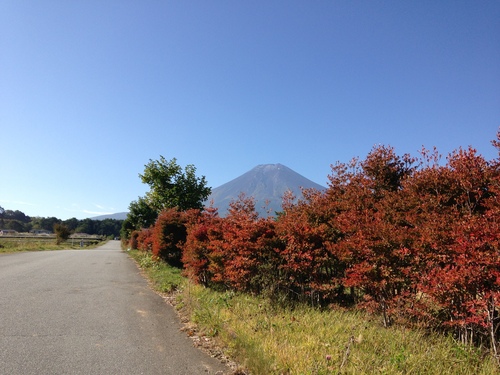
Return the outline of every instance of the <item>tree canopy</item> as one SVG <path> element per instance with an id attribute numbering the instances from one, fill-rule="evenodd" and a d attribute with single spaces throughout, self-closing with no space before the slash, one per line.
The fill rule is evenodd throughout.
<path id="1" fill-rule="evenodd" d="M 123 224 L 121 233 L 123 237 L 129 238 L 132 231 L 150 227 L 154 225 L 160 213 L 163 211 L 172 209 L 181 212 L 187 211 L 193 209 L 203 210 L 203 204 L 211 193 L 211 188 L 207 186 L 205 176 L 197 177 L 195 165 L 187 165 L 184 169 L 177 164 L 176 158 L 167 161 L 162 155 L 159 160 L 150 160 L 145 166 L 143 174 L 138 174 L 142 182 L 149 185 L 150 189 L 143 197 L 139 197 L 136 201 L 132 201 L 129 206 L 129 214 Z"/>
<path id="2" fill-rule="evenodd" d="M 184 169 L 177 164 L 176 157 L 168 161 L 161 155 L 159 160 L 150 160 L 145 167 L 144 173 L 139 175 L 142 181 L 150 186 L 150 191 L 146 193 L 146 199 L 149 205 L 158 212 L 164 209 L 172 208 L 176 208 L 180 211 L 203 208 L 203 202 L 207 199 L 211 192 L 211 188 L 206 186 L 207 184 L 205 176 L 199 177 L 196 176 L 196 169 L 194 165 L 187 165 Z"/>

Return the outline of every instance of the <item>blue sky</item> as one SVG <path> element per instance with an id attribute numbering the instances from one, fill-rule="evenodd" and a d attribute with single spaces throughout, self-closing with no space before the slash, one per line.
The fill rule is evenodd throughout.
<path id="1" fill-rule="evenodd" d="M 92 217 L 100 214 L 126 211 L 130 202 L 148 191 L 138 177 L 149 159 L 176 158 L 180 165 L 195 164 L 199 175 L 205 175 L 210 187 L 217 187 L 260 164 L 281 163 L 325 187 L 331 164 L 358 156 L 364 158 L 375 144 L 391 145 L 399 155 L 409 153 L 416 156 L 423 145 L 430 149 L 435 145 L 444 156 L 458 147 L 471 145 L 489 160 L 499 156 L 490 144 L 500 125 L 500 1 L 165 1 L 49 1 L 2 0 L 0 10 L 0 206 L 35 216 L 55 216 L 62 219 Z"/>

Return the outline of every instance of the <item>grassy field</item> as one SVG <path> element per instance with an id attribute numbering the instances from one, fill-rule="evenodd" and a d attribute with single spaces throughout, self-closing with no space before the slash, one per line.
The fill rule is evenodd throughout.
<path id="1" fill-rule="evenodd" d="M 397 327 L 383 328 L 381 319 L 358 312 L 334 310 L 323 311 L 306 307 L 287 308 L 279 307 L 262 298 L 229 292 L 221 293 L 192 284 L 181 276 L 179 271 L 164 264 L 153 262 L 150 256 L 135 252 L 130 252 L 152 280 L 153 286 L 163 293 L 178 288 L 176 307 L 184 312 L 197 327 L 199 333 L 213 338 L 223 349 L 227 355 L 241 365 L 245 372 L 251 374 L 452 374 L 499 374 L 499 369 L 492 356 L 477 348 L 463 347 L 451 338 Z"/>
<path id="2" fill-rule="evenodd" d="M 71 239 L 58 245 L 55 238 L 39 237 L 11 238 L 5 237 L 0 239 L 0 253 L 7 253 L 29 251 L 43 251 L 69 249 L 94 248 L 103 244 L 103 242 L 90 244 L 86 244 L 81 248 L 79 240 L 72 241 Z"/>

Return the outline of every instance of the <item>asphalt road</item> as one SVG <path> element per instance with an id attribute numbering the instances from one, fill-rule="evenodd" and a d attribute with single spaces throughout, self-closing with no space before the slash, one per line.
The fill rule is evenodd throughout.
<path id="1" fill-rule="evenodd" d="M 188 375 L 229 373 L 229 368 L 193 346 L 192 341 L 180 330 L 181 325 L 175 311 L 150 289 L 134 263 L 120 248 L 119 241 L 112 241 L 96 250 L 71 250 L 6 254 L 0 255 L 0 374 L 16 375 L 49 374 L 141 374 Z"/>

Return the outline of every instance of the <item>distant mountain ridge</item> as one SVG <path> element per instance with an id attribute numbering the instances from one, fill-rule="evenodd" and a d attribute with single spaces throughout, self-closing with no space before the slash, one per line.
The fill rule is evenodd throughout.
<path id="1" fill-rule="evenodd" d="M 216 188 L 212 189 L 212 194 L 207 198 L 206 206 L 213 202 L 213 206 L 218 208 L 219 215 L 223 217 L 227 214 L 230 202 L 237 199 L 240 193 L 254 197 L 256 202 L 255 207 L 260 216 L 265 217 L 269 214 L 273 215 L 277 211 L 281 211 L 282 199 L 283 195 L 287 190 L 291 190 L 297 198 L 302 198 L 302 193 L 301 188 L 313 188 L 319 190 L 326 190 L 324 187 L 310 180 L 289 168 L 279 163 L 277 164 L 263 164 L 257 166 L 240 176 Z M 266 201 L 270 202 L 266 207 Z"/>
<path id="2" fill-rule="evenodd" d="M 90 218 L 90 219 L 95 220 L 116 219 L 114 220 L 125 220 L 128 214 L 128 212 L 118 212 L 120 213 L 108 214 L 104 215 L 100 215 L 95 217 Z"/>

